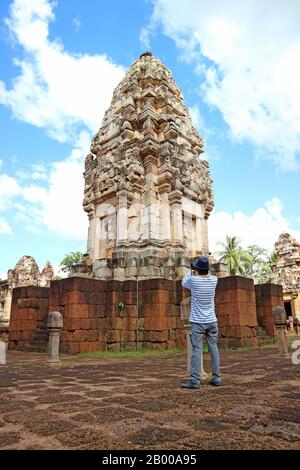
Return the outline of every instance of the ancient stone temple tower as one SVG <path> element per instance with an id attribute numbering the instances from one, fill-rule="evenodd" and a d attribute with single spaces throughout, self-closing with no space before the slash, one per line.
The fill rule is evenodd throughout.
<path id="1" fill-rule="evenodd" d="M 182 268 L 189 265 L 191 257 L 208 253 L 207 219 L 213 207 L 212 183 L 207 162 L 199 157 L 203 150 L 203 139 L 194 128 L 187 108 L 184 104 L 182 94 L 167 68 L 149 52 L 145 52 L 134 62 L 124 78 L 114 91 L 110 108 L 106 112 L 100 129 L 93 139 L 90 151 L 85 160 L 85 190 L 83 204 L 89 218 L 88 252 L 94 275 L 102 279 L 158 278 L 174 278 L 182 274 Z"/>
<path id="2" fill-rule="evenodd" d="M 11 308 L 12 294 L 13 289 L 17 287 L 34 286 L 49 287 L 54 276 L 54 272 L 51 264 L 48 260 L 41 273 L 35 259 L 31 256 L 22 256 L 13 269 L 8 270 L 7 275 L 7 279 L 3 280 L 0 280 L 0 324 L 9 322 Z"/>
<path id="3" fill-rule="evenodd" d="M 282 285 L 284 302 L 287 316 L 292 316 L 300 319 L 300 243 L 288 233 L 282 233 L 275 245 L 275 252 L 277 256 L 277 259 L 273 267 L 274 276 L 273 277 L 274 282 Z"/>

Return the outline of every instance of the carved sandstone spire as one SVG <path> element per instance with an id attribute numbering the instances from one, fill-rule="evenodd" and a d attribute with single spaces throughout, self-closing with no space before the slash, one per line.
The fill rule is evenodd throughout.
<path id="1" fill-rule="evenodd" d="M 277 259 L 273 268 L 274 274 L 274 281 L 277 283 L 282 285 L 284 294 L 290 294 L 294 298 L 299 297 L 297 310 L 300 316 L 300 243 L 288 233 L 282 233 L 275 244 L 275 252 L 277 256 Z"/>
<path id="2" fill-rule="evenodd" d="M 188 110 L 184 103 L 182 94 L 168 69 L 151 52 L 145 52 L 133 63 L 125 76 L 114 91 L 110 107 L 105 113 L 100 130 L 94 136 L 89 153 L 85 161 L 85 188 L 83 205 L 90 218 L 88 250 L 93 260 L 110 258 L 116 247 L 129 243 L 135 238 L 129 237 L 128 233 L 133 234 L 133 230 L 128 224 L 135 222 L 136 239 L 142 239 L 149 244 L 159 246 L 163 242 L 194 254 L 208 251 L 206 221 L 214 205 L 212 185 L 207 161 L 199 159 L 203 149 L 203 139 L 194 127 Z M 123 210 L 119 212 L 115 220 L 109 214 L 112 209 L 103 208 L 106 203 L 119 208 L 121 199 Z M 194 210 L 187 207 L 184 210 L 190 212 L 191 220 L 183 224 L 182 205 L 193 204 Z M 132 207 L 138 202 L 147 208 L 139 212 Z M 121 234 L 116 235 L 122 224 Z M 167 219 L 165 227 L 160 226 Z M 204 222 L 196 221 L 195 216 Z M 128 218 L 124 213 L 128 210 Z M 122 211 L 122 223 L 120 217 Z"/>
<path id="3" fill-rule="evenodd" d="M 168 181 L 170 190 L 180 187 L 186 195 L 196 201 L 204 201 L 207 217 L 213 206 L 213 196 L 211 186 L 211 181 L 207 162 L 198 158 L 203 151 L 203 139 L 192 125 L 192 121 L 187 108 L 184 104 L 183 97 L 170 72 L 162 63 L 149 52 L 145 52 L 134 62 L 124 78 L 114 91 L 111 106 L 106 112 L 99 132 L 94 136 L 91 147 L 91 151 L 86 160 L 86 187 L 84 203 L 85 210 L 89 211 L 89 205 L 97 193 L 97 198 L 114 192 L 124 187 L 130 189 L 136 178 L 130 179 L 124 174 L 114 172 L 113 164 L 118 161 L 122 161 L 121 166 L 125 166 L 125 153 L 130 148 L 134 150 L 134 154 L 126 164 L 129 174 L 134 164 L 139 173 L 140 192 L 144 182 L 145 169 L 144 158 L 151 153 L 157 158 L 158 176 L 158 185 Z M 166 174 L 166 161 L 174 170 L 174 177 L 170 179 Z M 92 185 L 92 179 L 98 183 Z M 175 183 L 179 178 L 183 181 Z"/>

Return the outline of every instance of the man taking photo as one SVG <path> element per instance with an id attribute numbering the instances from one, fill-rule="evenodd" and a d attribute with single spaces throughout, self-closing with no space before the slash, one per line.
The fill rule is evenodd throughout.
<path id="1" fill-rule="evenodd" d="M 192 269 L 186 274 L 182 281 L 182 286 L 191 291 L 191 309 L 189 319 L 191 326 L 191 331 L 190 338 L 192 346 L 190 377 L 186 382 L 181 384 L 182 388 L 196 389 L 200 388 L 201 367 L 200 363 L 203 341 L 203 336 L 205 336 L 212 362 L 212 378 L 209 384 L 217 386 L 221 386 L 219 353 L 217 344 L 218 338 L 218 328 L 217 319 L 215 313 L 215 293 L 218 280 L 216 276 L 211 275 L 209 272 L 210 266 L 208 258 L 204 256 L 200 256 L 191 266 Z"/>

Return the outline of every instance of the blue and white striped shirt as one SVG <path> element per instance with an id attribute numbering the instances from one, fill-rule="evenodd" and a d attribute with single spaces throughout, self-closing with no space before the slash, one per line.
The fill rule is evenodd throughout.
<path id="1" fill-rule="evenodd" d="M 215 292 L 218 279 L 216 276 L 210 275 L 209 276 L 193 275 L 190 270 L 182 280 L 182 286 L 190 290 L 191 292 L 191 309 L 189 319 L 190 322 L 197 323 L 207 323 L 218 322 L 215 313 Z"/>

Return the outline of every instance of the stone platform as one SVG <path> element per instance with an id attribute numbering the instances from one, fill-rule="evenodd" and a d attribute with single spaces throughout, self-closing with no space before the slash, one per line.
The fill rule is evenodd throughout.
<path id="1" fill-rule="evenodd" d="M 238 351 L 221 351 L 221 368 L 224 386 L 217 388 L 205 385 L 199 390 L 183 390 L 179 388 L 180 382 L 186 378 L 186 359 L 183 353 L 135 358 L 64 358 L 61 367 L 46 366 L 44 356 L 13 352 L 8 353 L 9 365 L 0 367 L 0 449 L 98 449 L 115 450 L 154 449 L 158 450 L 253 449 L 300 449 L 300 419 L 298 403 L 300 394 L 299 367 L 277 354 L 276 347 Z M 209 371 L 209 358 L 206 352 L 204 358 L 205 369 Z"/>
<path id="2" fill-rule="evenodd" d="M 47 340 L 46 319 L 49 312 L 58 311 L 63 315 L 63 327 L 60 339 L 60 352 L 73 354 L 103 350 L 111 350 L 134 349 L 138 347 L 154 349 L 163 349 L 186 348 L 186 338 L 183 312 L 191 292 L 181 286 L 181 281 L 173 281 L 166 279 L 157 279 L 137 281 L 108 281 L 79 277 L 73 277 L 52 282 L 50 288 L 42 287 L 27 287 L 17 288 L 13 291 L 11 319 L 9 329 L 9 349 L 42 352 L 46 350 Z M 216 294 L 216 310 L 219 326 L 219 338 L 221 346 L 239 347 L 259 344 L 258 331 L 258 312 L 260 321 L 263 314 L 270 324 L 273 305 L 284 306 L 280 294 L 281 286 L 265 286 L 255 292 L 253 280 L 237 276 L 219 278 Z"/>

